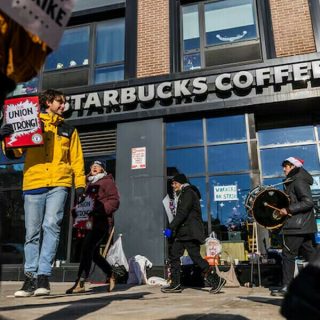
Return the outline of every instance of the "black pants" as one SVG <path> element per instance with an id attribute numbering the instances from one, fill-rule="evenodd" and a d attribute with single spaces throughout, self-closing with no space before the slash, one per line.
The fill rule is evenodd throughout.
<path id="1" fill-rule="evenodd" d="M 91 267 L 92 261 L 109 277 L 111 276 L 112 270 L 111 266 L 108 263 L 104 257 L 100 254 L 100 250 L 99 246 L 105 239 L 108 234 L 108 230 L 105 231 L 92 229 L 94 230 L 89 231 L 85 237 L 82 248 L 81 253 L 81 258 L 78 273 L 78 278 L 82 278 L 87 279 L 89 275 Z"/>
<path id="2" fill-rule="evenodd" d="M 172 281 L 174 285 L 180 284 L 180 271 L 181 269 L 180 258 L 183 254 L 185 249 L 187 250 L 189 255 L 194 263 L 198 265 L 201 268 L 202 272 L 206 272 L 209 268 L 209 265 L 207 261 L 201 257 L 200 252 L 200 243 L 195 240 L 191 241 L 187 241 L 175 240 L 172 245 L 169 252 L 169 258 L 171 266 L 171 271 Z"/>
<path id="3" fill-rule="evenodd" d="M 295 264 L 295 258 L 300 255 L 302 255 L 306 261 L 309 261 L 311 257 L 315 250 L 312 244 L 314 235 L 312 234 L 303 234 L 299 235 L 283 235 L 283 249 L 282 253 L 283 261 L 282 269 L 283 277 L 283 285 L 288 285 L 292 280 L 294 276 Z"/>

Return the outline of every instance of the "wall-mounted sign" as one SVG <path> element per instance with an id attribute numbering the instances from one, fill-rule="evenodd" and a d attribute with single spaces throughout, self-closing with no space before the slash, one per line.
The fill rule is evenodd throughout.
<path id="1" fill-rule="evenodd" d="M 38 99 L 37 95 L 32 97 L 14 98 L 5 100 L 4 111 L 4 119 L 5 123 L 12 125 L 14 133 L 9 136 L 5 138 L 5 144 L 7 148 L 22 147 L 34 146 L 43 144 L 42 130 L 41 126 L 41 122 L 39 118 L 39 108 Z"/>
<path id="2" fill-rule="evenodd" d="M 308 62 L 282 65 L 251 70 L 240 71 L 233 73 L 228 73 L 192 78 L 182 79 L 138 86 L 107 90 L 103 91 L 71 95 L 66 97 L 67 101 L 65 108 L 75 112 L 79 112 L 78 116 L 84 115 L 86 110 L 88 115 L 107 113 L 117 113 L 147 110 L 154 108 L 166 108 L 169 106 L 196 105 L 205 102 L 222 101 L 234 98 L 241 99 L 251 92 L 252 88 L 256 88 L 258 91 L 250 93 L 259 96 L 264 94 L 265 87 L 277 86 L 274 95 L 282 93 L 279 87 L 288 83 L 295 83 L 294 88 L 298 88 L 301 82 L 305 87 L 305 81 L 320 79 L 320 60 Z M 271 92 L 267 90 L 269 96 Z"/>
<path id="3" fill-rule="evenodd" d="M 132 170 L 139 169 L 145 169 L 146 167 L 146 147 L 138 147 L 136 148 L 132 148 L 131 151 L 131 168 Z"/>
<path id="4" fill-rule="evenodd" d="M 214 201 L 233 201 L 238 200 L 237 187 L 237 185 L 220 185 L 218 186 L 214 186 Z"/>
<path id="5" fill-rule="evenodd" d="M 320 190 L 320 176 L 313 176 L 313 185 L 311 186 L 311 190 Z"/>

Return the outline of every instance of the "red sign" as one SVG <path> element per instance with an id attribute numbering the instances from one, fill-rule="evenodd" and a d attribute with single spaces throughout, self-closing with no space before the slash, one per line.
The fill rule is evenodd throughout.
<path id="1" fill-rule="evenodd" d="M 89 195 L 87 195 L 84 200 L 84 201 L 79 204 L 76 205 L 74 209 L 75 213 L 75 215 L 73 225 L 74 228 L 86 230 L 91 230 L 92 228 L 92 217 L 91 215 L 93 211 L 95 202 L 93 198 Z"/>
<path id="2" fill-rule="evenodd" d="M 5 138 L 5 142 L 6 148 L 27 147 L 31 146 L 42 145 L 43 141 L 41 123 L 39 116 L 40 109 L 37 96 L 28 97 L 7 99 L 4 106 L 4 121 L 8 124 L 12 124 L 14 131 L 14 133 L 9 136 Z"/>

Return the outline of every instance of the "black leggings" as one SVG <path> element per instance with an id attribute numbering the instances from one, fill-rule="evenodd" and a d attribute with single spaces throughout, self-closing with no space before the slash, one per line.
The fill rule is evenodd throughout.
<path id="1" fill-rule="evenodd" d="M 87 279 L 89 275 L 91 267 L 92 261 L 110 278 L 112 271 L 111 267 L 104 257 L 100 254 L 100 250 L 99 246 L 105 239 L 108 234 L 108 228 L 106 231 L 98 230 L 92 230 L 87 233 L 84 239 L 83 246 L 82 246 L 80 263 L 78 273 L 78 278 L 82 278 Z"/>

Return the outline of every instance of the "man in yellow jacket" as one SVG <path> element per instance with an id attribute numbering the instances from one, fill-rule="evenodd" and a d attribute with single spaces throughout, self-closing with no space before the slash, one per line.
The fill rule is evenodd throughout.
<path id="1" fill-rule="evenodd" d="M 25 149 L 14 149 L 5 151 L 8 156 L 21 157 L 24 153 L 25 157 L 23 180 L 23 188 L 26 235 L 24 251 L 25 255 L 25 262 L 24 266 L 25 280 L 22 288 L 15 293 L 16 297 L 50 295 L 49 277 L 52 271 L 52 265 L 59 242 L 60 228 L 64 212 L 65 203 L 70 189 L 74 182 L 77 200 L 83 195 L 85 184 L 84 163 L 82 150 L 77 130 L 64 122 L 62 115 L 64 110 L 65 98 L 62 92 L 50 89 L 40 94 L 39 101 L 42 111 L 40 118 L 42 122 L 44 145 Z"/>

